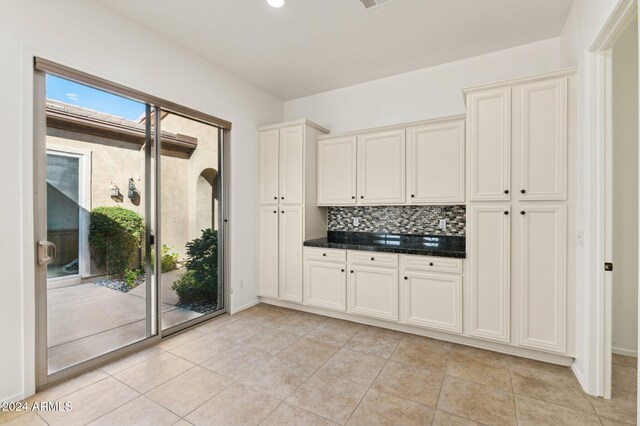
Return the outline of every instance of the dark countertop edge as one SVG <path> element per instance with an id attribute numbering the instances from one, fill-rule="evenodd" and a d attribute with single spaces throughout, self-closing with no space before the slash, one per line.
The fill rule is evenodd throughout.
<path id="1" fill-rule="evenodd" d="M 466 252 L 453 251 L 447 250 L 414 249 L 410 248 L 405 249 L 399 248 L 372 246 L 336 243 L 332 243 L 324 241 L 319 241 L 309 240 L 304 242 L 304 246 L 310 247 L 327 248 L 352 250 L 363 251 L 381 252 L 402 254 L 419 255 L 440 257 L 459 258 L 463 259 L 466 258 Z"/>

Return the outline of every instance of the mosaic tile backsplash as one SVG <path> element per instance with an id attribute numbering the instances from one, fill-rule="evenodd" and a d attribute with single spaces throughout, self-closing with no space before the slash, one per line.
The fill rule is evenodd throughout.
<path id="1" fill-rule="evenodd" d="M 451 206 L 368 206 L 346 207 L 328 207 L 328 231 L 379 232 L 428 235 L 444 235 L 465 236 L 466 226 L 466 205 L 455 205 Z M 447 219 L 447 231 L 438 230 L 439 219 Z M 358 226 L 352 225 L 355 217 L 359 218 Z"/>

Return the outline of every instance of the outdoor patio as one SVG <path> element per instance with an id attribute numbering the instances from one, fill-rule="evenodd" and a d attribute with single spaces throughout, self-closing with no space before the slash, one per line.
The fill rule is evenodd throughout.
<path id="1" fill-rule="evenodd" d="M 49 371 L 54 372 L 146 338 L 146 309 L 145 305 L 146 289 L 143 284 L 126 293 L 93 283 L 87 283 L 48 290 Z M 162 328 L 165 329 L 198 317 L 202 314 L 177 307 L 178 297 L 170 287 L 182 270 L 175 270 L 162 275 Z"/>

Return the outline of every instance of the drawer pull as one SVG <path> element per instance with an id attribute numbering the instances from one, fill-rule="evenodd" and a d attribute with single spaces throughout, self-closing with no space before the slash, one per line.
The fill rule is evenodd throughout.
<path id="1" fill-rule="evenodd" d="M 404 280 L 408 280 L 408 276 L 407 278 L 405 275 Z"/>
<path id="2" fill-rule="evenodd" d="M 435 263 L 431 262 L 430 261 L 429 266 L 434 266 L 434 264 Z"/>
<path id="3" fill-rule="evenodd" d="M 343 269 L 341 269 L 341 272 L 345 272 L 345 270 Z"/>
<path id="4" fill-rule="evenodd" d="M 353 274 L 355 272 L 352 270 L 349 272 Z"/>
<path id="5" fill-rule="evenodd" d="M 375 260 L 374 257 L 371 257 L 371 261 L 374 261 Z"/>
<path id="6" fill-rule="evenodd" d="M 326 253 L 321 254 L 324 256 L 326 256 Z"/>

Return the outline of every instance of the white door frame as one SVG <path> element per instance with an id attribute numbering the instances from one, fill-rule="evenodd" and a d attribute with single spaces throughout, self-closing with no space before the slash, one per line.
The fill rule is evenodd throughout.
<path id="1" fill-rule="evenodd" d="M 590 378 L 586 389 L 589 393 L 606 398 L 611 398 L 612 304 L 611 274 L 604 272 L 604 262 L 611 262 L 612 198 L 612 72 L 611 49 L 622 32 L 637 14 L 637 0 L 621 0 L 587 52 L 586 65 L 586 75 L 589 100 L 586 115 L 588 121 L 586 157 L 590 171 L 585 180 L 585 190 L 589 192 L 587 204 L 590 208 L 586 228 L 587 255 L 586 260 L 587 267 L 585 284 L 589 302 L 586 308 L 590 317 L 595 323 L 586 327 L 587 334 L 593 330 L 593 340 L 589 340 L 587 350 L 587 366 Z"/>
<path id="2" fill-rule="evenodd" d="M 92 151 L 90 150 L 58 145 L 47 144 L 46 149 L 46 153 L 48 154 L 78 158 L 79 162 L 79 197 L 78 204 L 80 208 L 79 217 L 79 274 L 69 277 L 64 277 L 48 279 L 48 288 L 81 283 L 81 279 L 90 276 L 90 260 L 88 236 L 89 232 L 89 214 L 91 207 Z"/>

